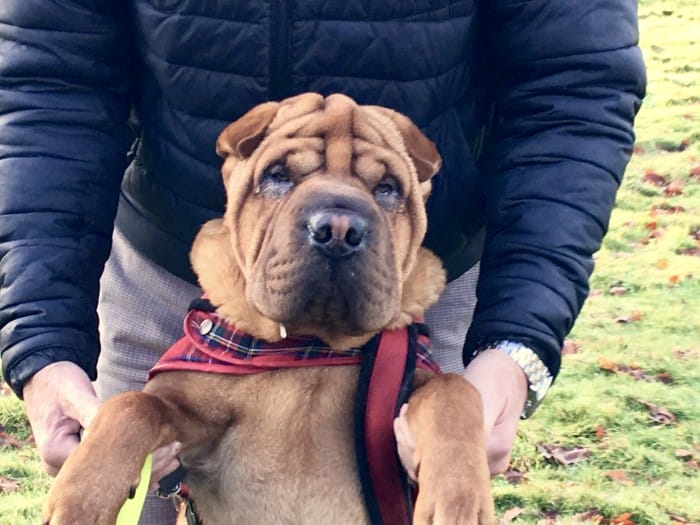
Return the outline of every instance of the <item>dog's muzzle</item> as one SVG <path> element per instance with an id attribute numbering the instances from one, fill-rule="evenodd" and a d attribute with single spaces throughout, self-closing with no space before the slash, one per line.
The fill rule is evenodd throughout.
<path id="1" fill-rule="evenodd" d="M 306 225 L 309 235 L 308 239 L 313 246 L 324 254 L 333 258 L 340 258 L 352 255 L 363 249 L 369 232 L 369 222 L 358 213 L 352 210 L 337 208 L 332 208 L 315 212 L 310 215 Z"/>

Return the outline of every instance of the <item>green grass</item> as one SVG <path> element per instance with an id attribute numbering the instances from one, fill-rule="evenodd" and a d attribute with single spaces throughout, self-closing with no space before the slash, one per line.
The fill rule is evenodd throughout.
<path id="1" fill-rule="evenodd" d="M 501 515 L 519 506 L 522 510 L 512 523 L 577 523 L 576 514 L 595 510 L 604 522 L 644 524 L 671 524 L 673 515 L 694 523 L 700 522 L 700 472 L 697 465 L 700 455 L 700 256 L 680 253 L 700 246 L 693 233 L 700 228 L 700 175 L 692 178 L 690 170 L 700 165 L 700 5 L 698 0 L 682 1 L 641 0 L 640 11 L 642 45 L 648 69 L 649 92 L 637 121 L 637 150 L 628 169 L 603 249 L 598 253 L 591 294 L 570 338 L 581 346 L 576 354 L 564 356 L 563 369 L 551 393 L 534 418 L 521 424 L 511 464 L 526 476 L 519 484 L 510 484 L 503 476 L 492 481 L 497 508 Z M 0 477 L 19 481 L 19 489 L 9 493 L 0 492 L 0 525 L 37 524 L 41 500 L 51 481 L 42 471 L 35 449 L 29 444 L 20 448 L 0 447 Z M 24 441 L 29 434 L 20 404 L 12 395 L 0 395 L 0 423 L 10 435 Z M 547 460 L 536 449 L 537 444 L 586 447 L 592 453 L 586 460 L 564 467 Z M 669 195 L 643 178 L 650 171 L 681 183 L 682 195 Z M 645 402 L 664 407 L 676 417 L 674 424 L 662 425 L 652 422 Z M 626 373 L 603 370 L 606 362 L 639 367 L 650 380 L 638 380 Z M 683 207 L 676 213 L 652 212 L 653 208 L 675 207 Z M 686 141 L 684 151 L 665 151 Z M 610 294 L 611 287 L 626 290 L 623 295 Z M 670 383 L 655 379 L 664 372 Z M 619 323 L 618 318 L 629 318 L 633 322 Z"/>

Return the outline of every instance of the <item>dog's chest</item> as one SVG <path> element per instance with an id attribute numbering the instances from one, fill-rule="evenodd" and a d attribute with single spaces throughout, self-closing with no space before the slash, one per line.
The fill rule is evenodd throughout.
<path id="1" fill-rule="evenodd" d="M 235 422 L 218 441 L 182 459 L 189 469 L 188 480 L 196 503 L 207 525 L 248 523 L 265 524 L 280 524 L 363 523 L 367 521 L 356 471 L 353 437 L 353 405 L 358 373 L 357 366 L 284 370 L 243 378 L 236 382 Z"/>

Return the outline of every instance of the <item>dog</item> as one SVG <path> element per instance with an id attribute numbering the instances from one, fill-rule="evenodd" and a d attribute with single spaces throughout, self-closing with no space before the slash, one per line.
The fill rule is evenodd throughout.
<path id="1" fill-rule="evenodd" d="M 212 329 L 211 315 L 235 327 L 236 331 L 280 347 L 296 337 L 309 336 L 330 348 L 318 366 L 265 369 L 264 373 L 227 374 L 172 366 L 178 358 L 159 364 L 143 391 L 121 394 L 104 401 L 84 440 L 63 466 L 47 498 L 43 520 L 49 525 L 111 525 L 136 484 L 147 453 L 176 439 L 183 443 L 180 458 L 188 472 L 186 481 L 203 524 L 336 524 L 399 523 L 398 519 L 372 516 L 358 470 L 356 443 L 356 393 L 363 364 L 336 366 L 384 332 L 398 333 L 413 324 L 438 297 L 446 280 L 439 260 L 421 245 L 426 229 L 425 203 L 430 191 L 430 180 L 442 163 L 435 147 L 406 116 L 382 107 L 359 105 L 346 96 L 308 93 L 279 102 L 264 102 L 224 129 L 217 140 L 227 201 L 224 216 L 203 225 L 191 250 L 191 262 L 212 312 L 190 312 L 194 338 Z M 494 524 L 480 398 L 476 390 L 457 374 L 436 374 L 420 367 L 413 374 L 405 420 L 416 446 L 412 459 L 417 466 L 417 497 L 412 518 L 414 524 Z M 378 454 L 397 462 L 395 450 Z M 389 425 L 396 414 L 394 401 L 390 401 Z"/>

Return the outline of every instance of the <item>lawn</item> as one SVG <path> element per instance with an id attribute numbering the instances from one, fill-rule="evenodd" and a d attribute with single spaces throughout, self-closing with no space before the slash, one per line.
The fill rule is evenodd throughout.
<path id="1" fill-rule="evenodd" d="M 640 7 L 641 42 L 649 74 L 648 94 L 637 121 L 637 145 L 622 187 L 603 248 L 597 255 L 591 294 L 566 346 L 562 372 L 546 401 L 534 417 L 520 426 L 510 471 L 492 482 L 497 508 L 504 523 L 540 524 L 593 523 L 631 525 L 700 523 L 700 245 L 700 0 L 642 0 Z M 0 390 L 0 525 L 19 525 L 39 522 L 39 508 L 51 480 L 43 473 L 19 402 L 4 386 Z"/>

